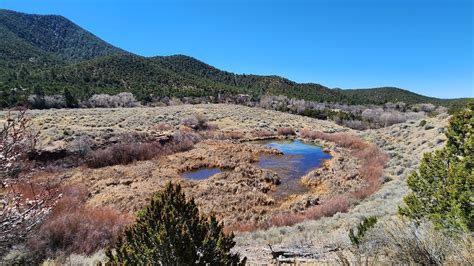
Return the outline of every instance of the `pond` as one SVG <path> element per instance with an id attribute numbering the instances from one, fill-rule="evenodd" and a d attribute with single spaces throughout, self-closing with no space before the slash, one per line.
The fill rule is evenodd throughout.
<path id="1" fill-rule="evenodd" d="M 307 191 L 308 189 L 300 183 L 300 178 L 313 169 L 319 167 L 323 161 L 331 158 L 331 155 L 323 151 L 322 147 L 312 144 L 303 142 L 299 140 L 272 140 L 261 143 L 268 147 L 277 149 L 283 153 L 283 155 L 266 155 L 261 157 L 258 163 L 259 166 L 263 168 L 275 171 L 281 177 L 281 183 L 274 195 L 277 198 L 283 198 L 293 194 L 299 194 Z"/>
<path id="2" fill-rule="evenodd" d="M 308 189 L 300 183 L 300 178 L 313 169 L 319 167 L 323 161 L 331 158 L 330 154 L 327 153 L 319 146 L 297 140 L 267 140 L 265 141 L 258 141 L 252 143 L 264 145 L 270 148 L 274 148 L 282 152 L 284 155 L 262 155 L 256 164 L 262 168 L 274 171 L 280 176 L 281 182 L 273 196 L 276 198 L 281 199 L 293 194 L 305 193 Z M 218 168 L 201 168 L 199 169 L 183 173 L 182 177 L 193 180 L 204 180 L 223 171 Z"/>

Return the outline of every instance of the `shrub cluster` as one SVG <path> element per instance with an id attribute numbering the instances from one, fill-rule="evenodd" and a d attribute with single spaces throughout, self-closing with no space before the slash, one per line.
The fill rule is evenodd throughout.
<path id="1" fill-rule="evenodd" d="M 255 130 L 251 132 L 252 136 L 257 137 L 258 139 L 258 137 L 262 138 L 274 136 L 274 133 L 272 131 L 263 129 L 257 129 L 259 130 Z"/>
<path id="2" fill-rule="evenodd" d="M 280 135 L 285 136 L 296 135 L 296 134 L 293 128 L 289 127 L 280 127 L 278 128 L 277 129 L 277 134 Z"/>
<path id="3" fill-rule="evenodd" d="M 192 116 L 186 117 L 180 120 L 180 125 L 185 126 L 194 130 L 216 130 L 217 126 L 209 123 L 207 118 L 203 113 L 197 112 L 199 113 L 196 113 Z"/>
<path id="4" fill-rule="evenodd" d="M 202 140 L 202 137 L 198 134 L 183 129 L 176 132 L 170 141 L 163 144 L 157 141 L 142 143 L 120 143 L 112 145 L 106 148 L 89 153 L 86 160 L 87 167 L 96 168 L 120 164 L 125 165 L 136 161 L 147 160 L 160 156 L 171 154 L 173 153 L 185 151 L 193 148 L 194 144 Z"/>
<path id="5" fill-rule="evenodd" d="M 133 94 L 128 92 L 123 92 L 116 95 L 100 94 L 95 94 L 90 98 L 86 101 L 81 104 L 85 106 L 92 108 L 105 108 L 128 107 L 134 107 L 139 106 L 139 102 L 135 98 Z"/>
<path id="6" fill-rule="evenodd" d="M 91 254 L 99 249 L 107 246 L 122 230 L 125 226 L 131 222 L 130 217 L 107 207 L 89 206 L 86 202 L 88 195 L 88 191 L 83 187 L 74 187 L 70 186 L 61 188 L 62 196 L 55 205 L 47 218 L 41 225 L 36 233 L 29 238 L 28 245 L 34 253 L 39 259 L 61 255 L 66 255 L 74 253 L 79 254 Z"/>

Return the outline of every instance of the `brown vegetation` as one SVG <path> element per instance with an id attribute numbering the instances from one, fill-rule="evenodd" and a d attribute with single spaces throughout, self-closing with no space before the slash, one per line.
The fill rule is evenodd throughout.
<path id="1" fill-rule="evenodd" d="M 374 144 L 367 143 L 359 137 L 341 133 L 330 134 L 303 129 L 300 135 L 304 138 L 317 139 L 332 142 L 342 147 L 350 149 L 353 155 L 360 160 L 359 174 L 364 178 L 367 183 L 365 187 L 351 194 L 358 199 L 362 199 L 370 195 L 379 189 L 380 185 L 380 180 L 385 164 L 388 159 L 387 155 L 384 153 Z"/>
<path id="2" fill-rule="evenodd" d="M 182 129 L 174 134 L 171 140 L 163 145 L 160 142 L 156 141 L 145 143 L 135 143 L 115 144 L 107 148 L 95 151 L 89 154 L 86 163 L 89 167 L 94 168 L 121 164 L 124 165 L 137 161 L 148 160 L 160 156 L 166 155 L 191 149 L 195 143 L 199 142 L 203 138 L 199 135 L 188 131 L 184 129 Z"/>
<path id="3" fill-rule="evenodd" d="M 225 131 L 227 132 L 222 132 L 222 133 L 219 137 L 219 139 L 224 139 L 222 140 L 231 139 L 240 139 L 244 137 L 244 133 L 239 131 Z"/>
<path id="4" fill-rule="evenodd" d="M 273 227 L 290 226 L 304 221 L 308 219 L 317 219 L 331 216 L 339 212 L 346 212 L 352 204 L 351 198 L 346 195 L 338 195 L 329 199 L 323 204 L 312 207 L 303 212 L 281 212 L 273 215 L 266 220 L 260 223 L 252 222 L 242 222 L 233 224 L 226 227 L 227 232 L 237 231 L 240 232 L 250 232 L 259 229 L 267 229 Z"/>
<path id="5" fill-rule="evenodd" d="M 74 187 L 70 186 L 61 188 L 62 196 L 53 208 L 51 213 L 40 227 L 37 233 L 29 238 L 28 245 L 35 253 L 38 257 L 54 257 L 60 254 L 91 254 L 99 249 L 108 245 L 122 230 L 127 225 L 131 222 L 131 218 L 107 207 L 97 207 L 86 204 L 88 193 L 86 187 Z"/>
<path id="6" fill-rule="evenodd" d="M 274 136 L 274 133 L 272 131 L 263 129 L 258 129 L 260 130 L 255 130 L 251 132 L 252 136 L 259 138 L 262 138 Z"/>
<path id="7" fill-rule="evenodd" d="M 23 242 L 30 233 L 35 230 L 40 223 L 47 217 L 49 210 L 54 204 L 60 194 L 57 184 L 36 182 L 33 182 L 22 178 L 14 183 L 6 185 L 6 189 L 2 192 L 0 206 L 0 257 L 13 245 Z"/>
<path id="8" fill-rule="evenodd" d="M 280 127 L 278 128 L 277 129 L 277 134 L 280 135 L 285 136 L 296 135 L 296 133 L 293 128 L 289 127 Z"/>
<path id="9" fill-rule="evenodd" d="M 158 123 L 158 124 L 152 127 L 151 126 L 151 130 L 163 131 L 167 131 L 172 129 L 172 128 L 169 124 L 163 123 Z"/>
<path id="10" fill-rule="evenodd" d="M 182 125 L 190 128 L 196 130 L 214 130 L 218 128 L 217 126 L 209 123 L 207 117 L 202 113 L 197 112 L 199 113 L 195 113 L 193 116 L 187 117 L 186 117 L 180 120 L 180 125 Z"/>
<path id="11" fill-rule="evenodd" d="M 253 222 L 246 222 L 229 225 L 225 230 L 232 231 L 253 231 L 257 229 L 265 229 L 276 226 L 288 226 L 299 223 L 307 219 L 317 219 L 331 216 L 339 212 L 345 212 L 357 201 L 365 198 L 379 189 L 380 185 L 380 178 L 383 172 L 384 166 L 388 158 L 376 145 L 367 143 L 359 137 L 341 133 L 330 134 L 319 132 L 306 130 L 302 130 L 301 135 L 302 138 L 317 139 L 332 142 L 342 147 L 350 149 L 352 154 L 360 161 L 359 175 L 365 180 L 366 184 L 360 189 L 354 192 L 348 192 L 331 197 L 320 204 L 309 208 L 302 212 L 290 212 L 286 211 L 273 215 L 266 220 L 259 223 Z"/>

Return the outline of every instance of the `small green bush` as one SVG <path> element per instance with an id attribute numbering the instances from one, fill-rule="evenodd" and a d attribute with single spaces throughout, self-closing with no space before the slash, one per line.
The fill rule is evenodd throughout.
<path id="1" fill-rule="evenodd" d="M 169 183 L 163 191 L 155 194 L 150 203 L 144 210 L 139 212 L 136 223 L 125 230 L 113 246 L 105 252 L 112 263 L 135 265 L 155 264 L 160 265 L 241 265 L 245 264 L 246 259 L 241 260 L 238 254 L 234 254 L 229 251 L 234 247 L 233 234 L 228 235 L 224 234 L 222 225 L 218 223 L 214 216 L 206 217 L 200 215 L 193 199 L 187 201 L 179 185 L 173 185 Z"/>
<path id="2" fill-rule="evenodd" d="M 377 218 L 373 216 L 369 216 L 371 217 L 364 218 L 364 219 L 357 227 L 357 233 L 354 232 L 354 229 L 350 229 L 349 233 L 349 237 L 353 246 L 359 247 L 367 231 L 374 226 L 377 222 Z"/>

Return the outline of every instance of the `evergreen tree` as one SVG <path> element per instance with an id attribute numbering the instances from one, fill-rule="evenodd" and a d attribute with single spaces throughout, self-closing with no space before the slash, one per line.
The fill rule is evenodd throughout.
<path id="1" fill-rule="evenodd" d="M 349 237 L 351 242 L 353 246 L 359 247 L 364 237 L 368 230 L 375 226 L 377 222 L 377 217 L 373 216 L 369 216 L 371 217 L 364 218 L 364 219 L 357 227 L 357 233 L 355 233 L 354 229 L 350 229 L 349 233 Z"/>
<path id="2" fill-rule="evenodd" d="M 474 158 L 473 154 L 474 146 L 474 104 L 470 103 L 468 108 L 452 117 L 446 135 L 448 140 L 446 145 L 443 149 L 424 155 L 418 172 L 411 173 L 407 181 L 411 191 L 404 199 L 406 206 L 399 209 L 399 213 L 419 221 L 425 217 L 431 220 L 438 227 L 449 231 L 474 230 L 474 214 L 473 209 L 474 201 Z"/>
<path id="3" fill-rule="evenodd" d="M 44 90 L 41 86 L 37 85 L 35 85 L 33 89 L 34 99 L 33 97 L 33 102 L 31 102 L 33 108 L 38 109 L 42 109 L 46 108 L 46 104 L 44 96 L 45 96 Z"/>
<path id="4" fill-rule="evenodd" d="M 66 88 L 65 90 L 64 88 L 64 93 L 63 93 L 67 108 L 73 108 L 77 107 L 78 103 L 77 99 L 75 98 L 68 88 Z"/>
<path id="5" fill-rule="evenodd" d="M 163 191 L 154 195 L 149 205 L 139 213 L 136 223 L 125 230 L 112 248 L 107 250 L 106 254 L 112 263 L 136 265 L 150 264 L 173 265 L 238 265 L 245 264 L 245 257 L 242 261 L 238 254 L 229 253 L 234 244 L 233 234 L 227 235 L 223 233 L 221 224 L 219 224 L 214 216 L 206 217 L 200 216 L 197 207 L 192 199 L 187 201 L 179 185 L 173 185 L 169 183 Z"/>

